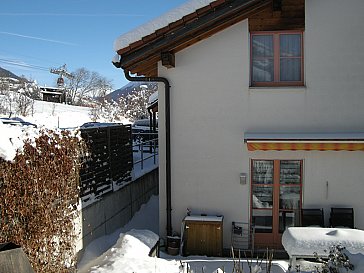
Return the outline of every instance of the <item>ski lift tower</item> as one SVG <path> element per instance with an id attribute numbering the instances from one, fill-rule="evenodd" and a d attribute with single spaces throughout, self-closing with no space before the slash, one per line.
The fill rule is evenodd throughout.
<path id="1" fill-rule="evenodd" d="M 59 75 L 59 77 L 57 80 L 57 86 L 63 90 L 64 96 L 64 100 L 66 103 L 66 89 L 64 83 L 64 77 L 71 79 L 75 77 L 70 73 L 67 71 L 66 64 L 64 64 L 64 65 L 58 68 L 54 68 L 50 69 L 50 71 L 51 73 Z"/>

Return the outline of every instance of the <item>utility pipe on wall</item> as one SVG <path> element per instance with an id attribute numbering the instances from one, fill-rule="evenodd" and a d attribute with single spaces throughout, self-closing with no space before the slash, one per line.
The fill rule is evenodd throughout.
<path id="1" fill-rule="evenodd" d="M 124 69 L 125 78 L 132 82 L 159 82 L 164 84 L 165 88 L 165 127 L 166 133 L 165 131 L 166 141 L 166 197 L 167 219 L 167 236 L 172 236 L 172 231 L 171 210 L 172 212 L 171 203 L 171 162 L 170 127 L 170 86 L 169 82 L 166 78 L 162 77 L 132 77 L 126 69 Z M 113 63 L 117 67 L 118 63 Z"/>

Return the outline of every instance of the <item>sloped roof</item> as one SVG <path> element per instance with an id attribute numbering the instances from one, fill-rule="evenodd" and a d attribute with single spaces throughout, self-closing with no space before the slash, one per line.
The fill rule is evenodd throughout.
<path id="1" fill-rule="evenodd" d="M 199 9 L 208 5 L 212 2 L 214 2 L 217 0 L 190 0 L 178 7 L 150 21 L 122 35 L 117 38 L 114 43 L 114 49 L 116 52 L 136 42 L 160 29 L 161 29 L 181 19 L 185 16 L 194 12 Z"/>
<path id="2" fill-rule="evenodd" d="M 125 34 L 116 39 L 114 43 L 114 49 L 120 56 L 119 64 L 122 68 L 139 75 L 150 76 L 157 76 L 157 64 L 161 59 L 162 53 L 175 53 L 214 34 L 259 12 L 272 5 L 272 0 L 190 0 L 181 6 L 132 31 Z"/>

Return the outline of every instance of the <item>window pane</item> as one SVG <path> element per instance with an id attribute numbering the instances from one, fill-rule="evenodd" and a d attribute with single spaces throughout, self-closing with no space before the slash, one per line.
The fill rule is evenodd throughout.
<path id="1" fill-rule="evenodd" d="M 300 209 L 300 191 L 301 187 L 297 186 L 281 186 L 280 189 L 280 201 L 279 208 L 282 209 L 286 209 L 291 210 L 296 209 Z"/>
<path id="2" fill-rule="evenodd" d="M 273 184 L 273 161 L 271 160 L 256 160 L 252 161 L 252 184 Z"/>
<path id="3" fill-rule="evenodd" d="M 261 57 L 273 57 L 273 36 L 271 35 L 253 35 L 252 38 L 252 53 L 253 59 Z"/>
<path id="4" fill-rule="evenodd" d="M 267 59 L 263 60 L 253 60 L 252 67 L 252 78 L 253 82 L 269 82 L 273 81 L 274 77 L 274 68 L 273 59 Z"/>
<path id="5" fill-rule="evenodd" d="M 270 82 L 274 80 L 274 76 L 273 49 L 273 35 L 253 35 L 252 38 L 252 82 Z"/>
<path id="6" fill-rule="evenodd" d="M 301 35 L 299 34 L 281 34 L 280 37 L 280 56 L 283 57 L 301 57 Z"/>
<path id="7" fill-rule="evenodd" d="M 273 190 L 272 186 L 253 186 L 252 191 L 252 198 L 253 208 L 272 208 L 273 206 Z"/>
<path id="8" fill-rule="evenodd" d="M 301 180 L 301 161 L 297 160 L 283 160 L 281 161 L 280 162 L 280 184 L 300 184 Z"/>
<path id="9" fill-rule="evenodd" d="M 279 232 L 282 233 L 284 232 L 286 228 L 293 226 L 298 226 L 299 224 L 299 219 L 298 212 L 300 211 L 292 212 L 283 211 L 279 213 Z"/>
<path id="10" fill-rule="evenodd" d="M 252 222 L 255 228 L 255 232 L 260 233 L 271 233 L 272 231 L 272 211 L 270 210 L 253 210 L 252 217 Z"/>
<path id="11" fill-rule="evenodd" d="M 281 58 L 280 63 L 280 80 L 283 81 L 301 81 L 301 59 L 299 58 Z"/>

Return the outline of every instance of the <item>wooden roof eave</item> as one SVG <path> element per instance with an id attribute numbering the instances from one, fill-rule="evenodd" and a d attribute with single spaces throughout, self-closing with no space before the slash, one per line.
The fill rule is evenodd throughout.
<path id="1" fill-rule="evenodd" d="M 251 15 L 259 12 L 270 5 L 272 4 L 271 0 L 234 0 L 227 3 L 223 4 L 207 14 L 194 20 L 180 28 L 166 34 L 161 37 L 157 36 L 153 41 L 150 41 L 142 47 L 131 49 L 126 52 L 122 49 L 118 52 L 121 56 L 120 65 L 125 69 L 141 74 L 139 72 L 146 63 L 157 63 L 160 59 L 161 52 L 171 51 L 176 52 L 212 35 L 217 32 L 229 26 L 247 18 Z"/>
<path id="2" fill-rule="evenodd" d="M 256 9 L 250 10 L 248 11 L 235 16 L 231 19 L 220 24 L 215 28 L 208 30 L 203 31 L 197 34 L 194 34 L 197 36 L 191 37 L 191 40 L 184 42 L 186 43 L 181 43 L 175 47 L 174 46 L 174 51 L 177 52 L 197 42 L 205 39 L 213 35 L 218 32 L 223 30 L 243 20 L 249 18 L 249 15 L 252 14 L 258 13 L 265 8 L 265 6 L 263 7 L 257 7 Z"/>
<path id="3" fill-rule="evenodd" d="M 141 61 L 126 67 L 122 67 L 125 69 L 126 69 L 132 73 L 135 74 L 147 76 L 157 76 L 158 64 L 158 62 L 160 58 L 159 56 L 155 56 L 153 57 L 146 59 L 148 60 Z"/>
<path id="4" fill-rule="evenodd" d="M 147 109 L 150 110 L 152 110 L 152 112 L 158 112 L 158 100 L 154 101 L 151 105 L 149 105 Z"/>

